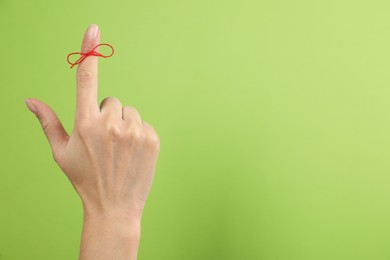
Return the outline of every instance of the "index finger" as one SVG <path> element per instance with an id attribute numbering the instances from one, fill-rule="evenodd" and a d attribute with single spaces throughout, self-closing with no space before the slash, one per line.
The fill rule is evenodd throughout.
<path id="1" fill-rule="evenodd" d="M 96 56 L 90 55 L 84 59 L 78 66 L 76 74 L 76 84 L 77 88 L 76 99 L 76 118 L 83 118 L 87 117 L 91 114 L 98 112 L 99 108 L 97 103 L 98 93 L 98 57 Z M 82 43 L 81 52 L 84 53 L 91 51 L 94 47 L 100 43 L 100 30 L 96 24 L 91 24 L 87 29 L 84 35 L 83 41 Z M 96 53 L 99 49 L 99 47 L 95 49 Z"/>

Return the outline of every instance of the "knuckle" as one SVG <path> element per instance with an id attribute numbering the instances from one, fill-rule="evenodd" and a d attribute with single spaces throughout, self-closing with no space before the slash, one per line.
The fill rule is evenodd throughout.
<path id="1" fill-rule="evenodd" d="M 106 132 L 109 138 L 114 140 L 122 138 L 123 135 L 121 130 L 118 124 L 112 123 L 107 123 L 106 126 Z"/>
<path id="2" fill-rule="evenodd" d="M 160 149 L 160 140 L 159 136 L 155 133 L 150 132 L 147 136 L 146 142 L 149 147 L 153 149 L 158 150 Z"/>
<path id="3" fill-rule="evenodd" d="M 79 83 L 83 84 L 84 83 L 89 82 L 94 78 L 94 74 L 93 72 L 88 70 L 82 69 L 83 70 L 78 70 L 76 74 L 76 78 L 78 82 Z"/>
<path id="4" fill-rule="evenodd" d="M 102 103 L 109 102 L 120 102 L 117 98 L 110 96 L 106 97 L 102 100 L 101 104 Z"/>
<path id="5" fill-rule="evenodd" d="M 48 120 L 44 120 L 42 121 L 41 122 L 41 126 L 45 134 L 46 133 L 47 133 L 50 127 L 50 124 Z"/>
<path id="6" fill-rule="evenodd" d="M 141 116 L 139 112 L 135 107 L 129 106 L 125 106 L 123 109 L 123 111 L 127 116 L 129 118 L 135 119 L 136 121 L 141 120 Z M 131 121 L 133 121 L 132 119 Z"/>
<path id="7" fill-rule="evenodd" d="M 153 133 L 157 134 L 157 133 L 154 127 L 147 122 L 145 121 L 143 121 L 143 124 L 147 130 L 152 132 Z"/>
<path id="8" fill-rule="evenodd" d="M 59 117 L 55 117 L 51 119 L 45 119 L 41 121 L 41 126 L 44 132 L 45 133 L 47 134 L 50 130 L 53 125 L 58 124 L 59 119 L 57 118 Z"/>
<path id="9" fill-rule="evenodd" d="M 135 143 L 133 142 L 139 143 L 143 141 L 145 135 L 144 134 L 138 127 L 133 127 L 128 130 L 126 135 L 128 140 L 133 143 Z"/>
<path id="10" fill-rule="evenodd" d="M 103 101 L 107 101 L 105 102 L 110 101 L 119 102 L 119 99 L 115 98 L 117 97 L 108 96 L 104 98 Z"/>
<path id="11" fill-rule="evenodd" d="M 126 109 L 130 112 L 136 114 L 140 115 L 138 114 L 140 114 L 138 110 L 134 107 L 130 106 L 125 106 L 125 110 Z"/>
<path id="12" fill-rule="evenodd" d="M 160 147 L 160 139 L 158 134 L 154 127 L 148 123 L 144 121 L 143 123 L 148 134 L 147 135 L 147 142 L 150 147 L 158 151 L 159 151 Z"/>
<path id="13" fill-rule="evenodd" d="M 114 103 L 118 104 L 118 106 L 122 107 L 121 101 L 118 99 L 114 97 L 108 96 L 109 97 L 105 97 L 101 102 L 100 105 L 100 109 L 101 109 L 105 106 L 111 103 L 112 104 L 116 104 Z"/>

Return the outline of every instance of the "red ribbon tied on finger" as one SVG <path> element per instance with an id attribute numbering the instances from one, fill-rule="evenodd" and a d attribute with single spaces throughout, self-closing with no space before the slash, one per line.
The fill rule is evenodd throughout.
<path id="1" fill-rule="evenodd" d="M 114 53 L 114 48 L 109 44 L 104 43 L 96 45 L 92 50 L 84 53 L 80 52 L 73 52 L 69 54 L 68 53 L 67 60 L 69 64 L 71 64 L 70 68 L 72 68 L 76 65 L 80 64 L 83 60 L 89 56 L 96 56 L 100 57 L 105 58 L 111 57 Z M 112 50 L 111 54 L 109 55 L 104 55 L 95 51 L 96 48 L 100 46 L 107 46 L 111 48 Z M 75 54 L 80 54 L 81 56 L 78 60 L 72 63 L 69 59 L 71 55 L 77 55 Z"/>

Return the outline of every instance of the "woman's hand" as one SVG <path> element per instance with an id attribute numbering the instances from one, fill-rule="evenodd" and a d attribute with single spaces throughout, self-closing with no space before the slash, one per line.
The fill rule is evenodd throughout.
<path id="1" fill-rule="evenodd" d="M 99 107 L 97 103 L 98 83 L 98 56 L 89 56 L 77 66 L 76 81 L 77 88 L 75 121 L 73 133 L 69 136 L 66 132 L 56 114 L 49 106 L 36 99 L 30 99 L 26 101 L 27 105 L 36 115 L 50 144 L 54 159 L 69 179 L 83 202 L 85 218 L 98 219 L 101 226 L 104 219 L 109 220 L 139 221 L 153 181 L 160 144 L 158 135 L 152 126 L 142 120 L 139 113 L 135 108 L 127 106 L 123 107 L 118 99 L 110 97 L 104 99 Z M 97 25 L 91 25 L 85 33 L 81 52 L 87 52 L 100 43 L 100 33 Z"/>

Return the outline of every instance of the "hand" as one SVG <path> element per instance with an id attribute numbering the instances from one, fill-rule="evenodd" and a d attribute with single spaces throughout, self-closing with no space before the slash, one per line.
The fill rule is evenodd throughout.
<path id="1" fill-rule="evenodd" d="M 97 103 L 98 83 L 98 56 L 88 56 L 78 67 L 76 75 L 77 92 L 76 97 L 76 110 L 73 134 L 68 135 L 56 114 L 49 106 L 38 100 L 33 98 L 26 100 L 26 104 L 37 117 L 50 144 L 54 159 L 70 181 L 83 202 L 84 212 L 88 214 L 120 214 L 128 216 L 141 216 L 146 201 L 152 184 L 157 159 L 160 148 L 159 138 L 153 127 L 141 119 L 140 115 L 135 108 L 128 106 L 123 107 L 118 99 L 111 97 L 104 98 L 99 107 Z M 96 25 L 91 25 L 85 33 L 82 45 L 82 52 L 87 52 L 100 43 L 100 31 Z"/>

